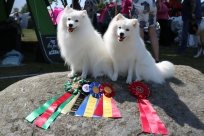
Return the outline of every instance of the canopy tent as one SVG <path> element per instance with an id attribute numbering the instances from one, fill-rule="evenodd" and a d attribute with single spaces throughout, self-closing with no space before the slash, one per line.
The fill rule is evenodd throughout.
<path id="1" fill-rule="evenodd" d="M 40 47 L 41 50 L 45 61 L 49 63 L 53 63 L 62 61 L 59 50 L 58 51 L 57 38 L 57 33 L 55 25 L 53 24 L 47 9 L 47 6 L 49 6 L 49 4 L 48 0 L 26 0 L 31 16 L 32 20 L 33 20 L 34 24 L 35 31 L 37 36 Z M 0 22 L 6 22 L 6 21 L 9 17 L 9 13 L 10 13 L 13 6 L 14 0 L 0 0 L 0 9 L 4 9 L 0 11 Z"/>

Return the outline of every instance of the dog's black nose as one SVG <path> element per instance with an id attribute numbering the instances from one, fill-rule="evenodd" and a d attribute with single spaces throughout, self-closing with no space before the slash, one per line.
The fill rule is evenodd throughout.
<path id="1" fill-rule="evenodd" d="M 69 24 L 69 27 L 73 27 L 73 24 Z"/>
<path id="2" fill-rule="evenodd" d="M 124 33 L 120 33 L 120 36 L 124 36 Z"/>

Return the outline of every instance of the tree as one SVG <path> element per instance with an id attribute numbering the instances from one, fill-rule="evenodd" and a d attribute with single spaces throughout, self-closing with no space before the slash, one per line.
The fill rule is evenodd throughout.
<path id="1" fill-rule="evenodd" d="M 13 10 L 13 12 L 19 12 L 19 8 L 15 7 Z"/>
<path id="2" fill-rule="evenodd" d="M 28 3 L 24 4 L 24 5 L 21 10 L 20 12 L 23 14 L 24 13 L 30 12 L 29 11 L 27 4 Z"/>

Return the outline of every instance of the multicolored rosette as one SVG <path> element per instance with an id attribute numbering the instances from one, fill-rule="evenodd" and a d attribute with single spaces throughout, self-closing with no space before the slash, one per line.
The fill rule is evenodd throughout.
<path id="1" fill-rule="evenodd" d="M 159 117 L 156 112 L 151 105 L 151 103 L 146 99 L 150 94 L 149 88 L 143 83 L 138 81 L 134 81 L 136 82 L 131 83 L 129 87 L 129 89 L 130 93 L 134 95 L 137 98 L 140 115 L 141 122 L 142 126 L 142 130 L 145 132 L 149 133 L 160 134 L 164 135 L 168 134 L 168 132 L 165 126 L 162 122 L 160 118 Z"/>
<path id="2" fill-rule="evenodd" d="M 87 82 L 84 78 L 78 77 L 73 77 L 75 78 L 71 79 L 68 81 L 67 82 L 64 86 L 64 90 L 67 92 L 74 94 L 78 94 L 79 92 L 79 88 L 81 85 L 82 84 L 86 82 Z"/>
<path id="3" fill-rule="evenodd" d="M 88 82 L 83 78 L 82 79 L 79 75 L 79 77 L 75 77 L 72 79 L 68 80 L 66 84 L 64 86 L 64 90 L 67 92 L 72 94 L 73 95 L 74 95 L 73 99 L 62 109 L 61 113 L 65 114 L 69 113 L 76 102 L 79 96 L 80 96 L 80 92 L 81 92 L 80 88 L 82 85 L 83 84 Z"/>
<path id="4" fill-rule="evenodd" d="M 79 96 L 72 107 L 69 113 L 69 115 L 73 115 L 74 116 L 76 111 L 77 111 L 79 107 L 82 103 L 86 97 L 86 96 L 90 94 L 89 91 L 89 85 L 92 83 L 88 81 L 86 81 L 81 84 L 80 85 L 78 89 L 79 89 L 80 95 Z"/>
<path id="5" fill-rule="evenodd" d="M 102 91 L 100 89 L 100 84 L 96 82 L 92 82 L 89 86 L 89 93 L 90 93 L 85 99 L 78 109 L 75 113 L 76 116 L 92 117 L 97 117 L 99 116 L 94 116 L 94 111 L 97 105 L 98 105 L 98 101 L 99 99 L 102 95 Z"/>
<path id="6" fill-rule="evenodd" d="M 119 118 L 121 117 L 121 115 L 112 97 L 115 95 L 115 91 L 111 85 L 109 84 L 101 84 L 100 89 L 101 90 L 103 94 L 101 98 L 100 98 L 97 106 L 94 112 L 94 115 L 102 117 L 106 117 Z"/>
<path id="7" fill-rule="evenodd" d="M 79 91 L 82 92 L 80 93 L 86 96 L 90 94 L 89 89 L 89 85 L 92 83 L 88 81 L 85 81 L 87 82 L 83 82 L 79 87 Z"/>
<path id="8" fill-rule="evenodd" d="M 61 112 L 64 108 L 75 96 L 79 95 L 77 86 L 78 88 L 79 83 L 81 83 L 85 81 L 85 79 L 83 79 L 80 77 L 75 77 L 74 79 L 70 79 L 65 85 L 65 93 L 62 93 L 56 96 L 49 100 L 43 105 L 34 111 L 26 117 L 26 120 L 30 121 L 28 122 L 32 122 L 36 119 L 35 123 L 34 123 L 35 125 L 44 129 L 47 129 L 56 118 Z"/>
<path id="9" fill-rule="evenodd" d="M 101 84 L 97 83 L 98 82 L 94 82 L 90 84 L 89 87 L 89 91 L 92 96 L 96 98 L 100 98 L 102 95 L 102 91 L 100 89 Z"/>

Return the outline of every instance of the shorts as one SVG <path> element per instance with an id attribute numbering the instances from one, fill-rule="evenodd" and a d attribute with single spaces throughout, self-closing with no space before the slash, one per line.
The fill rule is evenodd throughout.
<path id="1" fill-rule="evenodd" d="M 155 0 L 133 0 L 132 3 L 132 8 L 131 15 L 132 13 L 132 18 L 136 18 L 140 24 L 140 28 L 155 26 L 156 26 L 156 19 L 157 9 L 156 5 Z"/>

